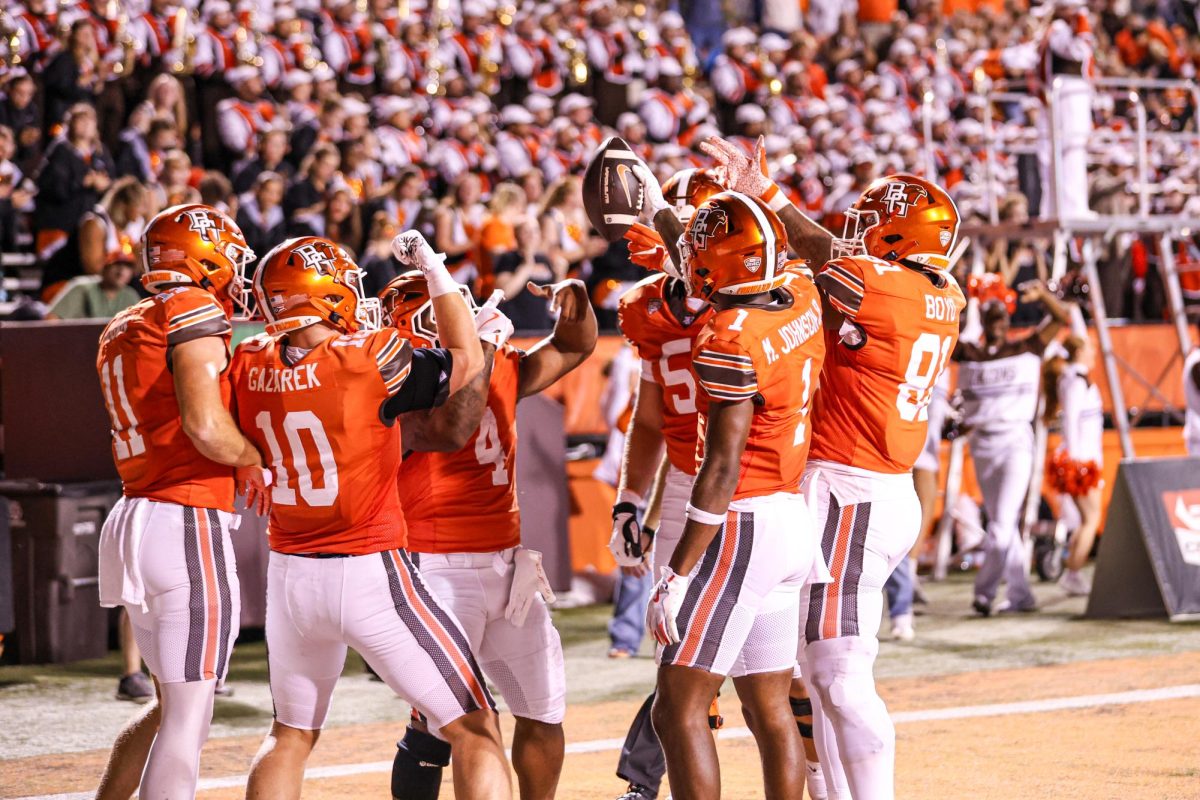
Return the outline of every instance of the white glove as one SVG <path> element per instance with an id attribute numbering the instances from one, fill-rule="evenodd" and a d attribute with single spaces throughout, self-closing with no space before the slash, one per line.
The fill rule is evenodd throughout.
<path id="1" fill-rule="evenodd" d="M 618 566 L 624 568 L 638 567 L 643 563 L 645 556 L 641 546 L 642 533 L 637 506 L 631 502 L 619 502 L 612 507 L 612 533 L 608 546 Z"/>
<path id="2" fill-rule="evenodd" d="M 645 164 L 639 162 L 633 166 L 632 171 L 642 184 L 643 188 L 643 208 L 647 210 L 650 220 L 660 211 L 671 208 L 665 199 L 660 185 L 657 179 Z"/>
<path id="3" fill-rule="evenodd" d="M 413 267 L 421 271 L 426 280 L 431 299 L 458 290 L 459 285 L 451 276 L 445 265 L 445 255 L 436 252 L 419 231 L 409 230 L 395 236 L 391 243 L 392 253 L 398 261 L 406 266 Z"/>
<path id="4" fill-rule="evenodd" d="M 762 197 L 775 184 L 765 172 L 765 148 L 764 139 L 760 136 L 756 144 L 754 155 L 750 157 L 738 146 L 717 137 L 711 137 L 700 145 L 701 150 L 714 159 L 724 185 L 733 190 L 754 197 Z"/>
<path id="5" fill-rule="evenodd" d="M 646 624 L 658 644 L 665 646 L 678 643 L 681 639 L 677 625 L 677 620 L 690 580 L 688 576 L 678 575 L 668 566 L 662 566 L 660 570 L 660 579 L 654 589 L 647 607 Z"/>
<path id="6" fill-rule="evenodd" d="M 516 627 L 522 627 L 532 605 L 539 595 L 548 604 L 554 603 L 556 598 L 542 567 L 542 554 L 538 551 L 518 547 L 514 557 L 514 575 L 509 597 L 509 602 L 505 612 L 506 619 Z"/>
<path id="7" fill-rule="evenodd" d="M 498 349 L 514 334 L 514 326 L 510 319 L 496 308 L 497 304 L 503 299 L 503 292 L 497 289 L 493 294 L 478 310 L 475 315 L 475 325 L 477 334 L 481 341 L 492 345 Z"/>

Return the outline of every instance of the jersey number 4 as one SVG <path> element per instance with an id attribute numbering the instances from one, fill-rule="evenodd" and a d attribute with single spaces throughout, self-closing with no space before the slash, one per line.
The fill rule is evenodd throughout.
<path id="1" fill-rule="evenodd" d="M 283 505 L 297 505 L 297 488 L 301 499 L 310 507 L 331 507 L 336 500 L 339 488 L 338 472 L 331 445 L 320 419 L 311 411 L 290 411 L 283 416 L 282 427 L 289 449 L 290 459 L 285 460 L 269 411 L 262 411 L 255 418 L 255 424 L 263 434 L 269 451 L 271 464 L 275 474 L 275 484 L 272 488 L 272 502 Z M 321 486 L 315 486 L 308 462 L 308 456 L 301 436 L 302 432 L 307 434 L 316 450 L 323 478 Z M 288 467 L 289 461 L 296 478 L 293 484 Z"/>
<path id="2" fill-rule="evenodd" d="M 928 420 L 928 406 L 931 400 L 933 387 L 937 379 L 945 368 L 952 349 L 952 337 L 940 337 L 932 333 L 922 333 L 914 343 L 905 374 L 905 381 L 899 388 L 896 404 L 901 419 L 908 422 L 922 422 Z"/>
<path id="3" fill-rule="evenodd" d="M 128 398 L 125 382 L 122 355 L 117 355 L 113 360 L 104 362 L 100 374 L 103 392 L 111 423 L 115 457 L 118 461 L 143 454 L 146 449 L 144 439 L 138 431 L 138 422 Z"/>
<path id="4" fill-rule="evenodd" d="M 486 408 L 482 416 L 475 443 L 475 453 L 478 463 L 482 466 L 493 466 L 491 473 L 492 485 L 497 486 L 507 485 L 509 481 L 509 475 L 506 466 L 506 456 L 499 435 L 499 427 L 495 414 L 491 408 Z"/>

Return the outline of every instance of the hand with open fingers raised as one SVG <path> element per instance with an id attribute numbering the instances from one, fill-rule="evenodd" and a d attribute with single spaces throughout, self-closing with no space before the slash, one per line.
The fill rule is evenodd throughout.
<path id="1" fill-rule="evenodd" d="M 581 322 L 586 316 L 586 308 L 588 304 L 587 290 L 583 282 L 577 279 L 569 279 L 553 284 L 541 285 L 529 282 L 526 288 L 534 295 L 550 300 L 550 310 L 552 314 L 556 313 L 563 319 L 569 322 Z"/>
<path id="2" fill-rule="evenodd" d="M 624 236 L 628 243 L 628 251 L 631 262 L 645 269 L 658 272 L 664 272 L 675 277 L 679 277 L 662 239 L 656 230 L 636 221 L 626 232 Z"/>
<path id="3" fill-rule="evenodd" d="M 723 185 L 732 190 L 754 197 L 762 197 L 774 184 L 767 172 L 764 136 L 760 136 L 756 142 L 753 155 L 748 155 L 738 146 L 720 138 L 712 137 L 701 143 L 700 149 L 715 160 Z"/>

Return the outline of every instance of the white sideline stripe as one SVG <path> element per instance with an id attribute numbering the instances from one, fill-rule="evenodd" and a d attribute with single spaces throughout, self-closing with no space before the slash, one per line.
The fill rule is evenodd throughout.
<path id="1" fill-rule="evenodd" d="M 1200 697 L 1200 684 L 1187 684 L 1162 688 L 1008 703 L 956 707 L 892 713 L 894 723 L 901 724 L 1083 709 L 1112 705 L 1121 705 Z M 377 773 L 391 773 L 391 760 L 308 768 L 305 773 L 305 781 Z M 566 744 L 566 754 L 585 754 L 620 750 L 625 738 L 612 738 Z M 248 777 L 240 775 L 199 780 L 198 791 L 243 787 Z M 16 800 L 92 800 L 94 793 L 83 792 L 22 797 Z M 719 737 L 723 739 L 738 739 L 750 737 L 750 732 L 745 726 L 720 730 Z"/>

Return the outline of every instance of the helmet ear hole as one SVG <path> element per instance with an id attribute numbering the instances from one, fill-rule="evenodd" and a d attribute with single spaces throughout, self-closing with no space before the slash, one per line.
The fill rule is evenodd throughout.
<path id="1" fill-rule="evenodd" d="M 903 237 L 899 234 L 889 234 L 889 235 L 882 237 L 883 241 L 888 244 L 894 244 L 902 240 Z"/>

